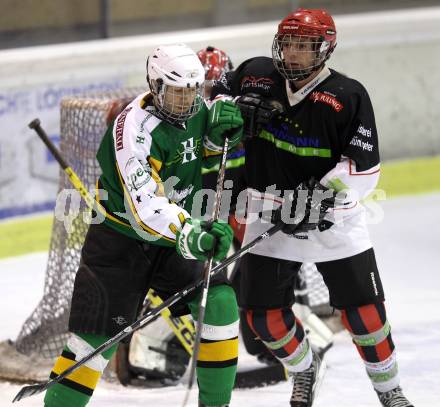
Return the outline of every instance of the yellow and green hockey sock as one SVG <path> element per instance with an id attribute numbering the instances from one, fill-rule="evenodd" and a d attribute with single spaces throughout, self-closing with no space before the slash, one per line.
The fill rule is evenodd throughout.
<path id="1" fill-rule="evenodd" d="M 87 405 L 100 378 L 105 367 L 117 348 L 117 344 L 111 348 L 84 364 L 71 374 L 47 390 L 44 400 L 44 407 L 83 407 Z M 72 334 L 61 354 L 56 361 L 50 376 L 52 378 L 58 375 L 74 364 L 109 339 L 108 337 L 91 334 Z"/>
<path id="2" fill-rule="evenodd" d="M 234 386 L 238 359 L 238 342 L 239 320 L 238 308 L 234 291 L 231 287 L 224 285 L 217 285 L 209 289 L 199 354 L 197 364 L 197 377 L 199 389 L 199 399 L 205 406 L 218 406 L 225 405 L 230 402 L 232 390 Z M 197 321 L 200 295 L 189 303 L 193 318 Z"/>

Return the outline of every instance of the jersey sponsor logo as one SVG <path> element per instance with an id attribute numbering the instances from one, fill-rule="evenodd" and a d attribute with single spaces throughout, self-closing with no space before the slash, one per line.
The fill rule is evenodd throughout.
<path id="1" fill-rule="evenodd" d="M 316 91 L 311 93 L 310 98 L 314 103 L 319 102 L 324 103 L 332 107 L 336 112 L 340 112 L 343 108 L 343 107 L 342 103 L 338 101 L 335 97 L 328 94 Z"/>
<path id="2" fill-rule="evenodd" d="M 140 125 L 140 131 L 141 133 L 145 132 L 145 125 L 152 116 L 153 118 L 153 115 L 152 114 L 148 112 L 145 117 L 142 121 Z"/>
<path id="3" fill-rule="evenodd" d="M 357 130 L 357 133 L 361 135 L 366 137 L 371 138 L 372 134 L 372 132 L 371 128 L 368 129 L 364 128 L 362 124 L 360 124 Z"/>
<path id="4" fill-rule="evenodd" d="M 132 106 L 125 108 L 124 111 L 118 116 L 116 128 L 115 134 L 116 132 L 116 150 L 118 151 L 122 149 L 123 149 L 123 130 L 126 117 L 131 110 Z"/>
<path id="5" fill-rule="evenodd" d="M 127 176 L 127 185 L 130 191 L 136 190 L 135 191 L 139 190 L 142 186 L 146 185 L 151 179 L 151 168 L 148 163 L 142 165 L 135 157 L 131 157 L 128 161 L 125 167 L 126 172 Z"/>
<path id="6" fill-rule="evenodd" d="M 192 138 L 180 143 L 184 146 L 183 152 L 183 156 L 182 163 L 186 163 L 194 160 L 198 157 L 196 156 L 197 146 L 195 146 L 193 137 L 190 137 Z"/>
<path id="7" fill-rule="evenodd" d="M 367 141 L 365 142 L 361 140 L 355 135 L 349 144 L 353 146 L 361 148 L 363 151 L 367 151 L 372 152 L 374 148 L 373 144 L 372 144 Z"/>
<path id="8" fill-rule="evenodd" d="M 263 89 L 265 91 L 269 91 L 274 84 L 274 82 L 271 78 L 267 77 L 266 77 L 245 76 L 241 81 L 241 89 L 242 91 L 247 90 L 249 90 L 249 88 L 259 89 Z"/>
<path id="9" fill-rule="evenodd" d="M 270 123 L 266 126 L 266 130 L 272 134 L 277 138 L 288 142 L 292 144 L 297 147 L 308 147 L 319 148 L 321 143 L 319 138 L 306 136 L 301 133 L 303 133 L 298 123 L 289 122 L 289 124 L 283 123 L 277 125 L 273 125 Z M 301 135 L 299 136 L 294 133 L 299 132 Z"/>

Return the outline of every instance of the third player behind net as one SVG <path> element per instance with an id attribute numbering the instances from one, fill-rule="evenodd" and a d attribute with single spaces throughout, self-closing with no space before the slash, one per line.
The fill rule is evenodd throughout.
<path id="1" fill-rule="evenodd" d="M 322 369 L 321 361 L 311 349 L 301 323 L 291 310 L 295 279 L 302 262 L 314 262 L 328 287 L 332 306 L 342 311 L 342 322 L 351 335 L 382 406 L 391 407 L 413 407 L 402 393 L 394 345 L 384 303 L 384 293 L 367 227 L 365 210 L 360 201 L 374 189 L 378 182 L 380 167 L 377 134 L 373 110 L 369 96 L 362 84 L 327 67 L 326 62 L 336 47 L 336 29 L 333 19 L 324 9 L 300 9 L 287 15 L 280 23 L 273 41 L 272 58 L 258 57 L 249 59 L 214 84 L 212 96 L 227 94 L 237 97 L 249 136 L 245 143 L 246 158 L 245 169 L 249 202 L 248 216 L 258 214 L 272 202 L 278 205 L 285 201 L 284 211 L 275 211 L 270 220 L 286 222 L 284 230 L 256 247 L 242 261 L 240 305 L 247 310 L 247 318 L 254 332 L 286 367 L 293 377 L 293 390 L 289 405 L 296 407 L 311 406 Z M 292 237 L 289 204 L 294 207 L 303 193 L 307 196 L 307 208 L 319 209 L 318 214 L 313 210 L 307 226 L 309 231 Z M 244 242 L 248 242 L 271 226 L 267 218 L 257 218 L 247 224 Z M 282 106 L 283 114 L 268 114 L 265 99 L 275 97 Z M 318 207 L 314 198 L 320 193 L 330 197 Z M 299 187 L 304 192 L 292 192 Z"/>

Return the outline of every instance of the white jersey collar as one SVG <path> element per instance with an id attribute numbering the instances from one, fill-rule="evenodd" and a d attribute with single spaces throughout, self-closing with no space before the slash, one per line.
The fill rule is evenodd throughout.
<path id="1" fill-rule="evenodd" d="M 308 83 L 303 87 L 294 93 L 291 91 L 288 80 L 287 79 L 285 85 L 286 87 L 286 91 L 288 98 L 290 106 L 294 106 L 300 102 L 318 85 L 331 75 L 331 72 L 329 68 L 325 66 L 321 71 L 312 81 Z"/>

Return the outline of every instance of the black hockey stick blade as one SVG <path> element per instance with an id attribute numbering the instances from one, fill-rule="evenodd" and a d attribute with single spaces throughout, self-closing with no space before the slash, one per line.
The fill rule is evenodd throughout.
<path id="1" fill-rule="evenodd" d="M 277 364 L 266 366 L 246 371 L 237 371 L 236 379 L 235 384 L 235 388 L 253 388 L 266 386 L 275 384 L 281 382 L 285 381 L 289 378 L 286 370 L 283 365 L 280 363 Z"/>
<path id="2" fill-rule="evenodd" d="M 51 383 L 50 381 L 42 384 L 40 384 L 25 386 L 19 391 L 15 397 L 14 396 L 13 402 L 20 401 L 20 400 L 34 395 L 43 392 L 48 388 L 50 387 Z"/>

